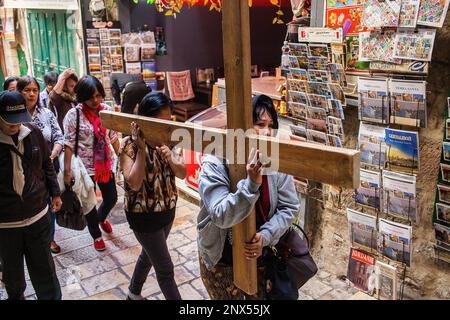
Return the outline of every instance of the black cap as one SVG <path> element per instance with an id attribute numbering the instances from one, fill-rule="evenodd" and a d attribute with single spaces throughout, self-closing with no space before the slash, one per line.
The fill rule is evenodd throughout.
<path id="1" fill-rule="evenodd" d="M 15 91 L 5 91 L 0 94 L 0 116 L 3 120 L 9 124 L 18 124 L 23 123 L 32 122 L 32 119 L 26 107 L 25 99 L 19 92 Z"/>

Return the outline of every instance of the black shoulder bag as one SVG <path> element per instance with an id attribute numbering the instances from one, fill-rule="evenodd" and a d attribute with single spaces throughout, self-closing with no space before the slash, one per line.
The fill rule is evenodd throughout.
<path id="1" fill-rule="evenodd" d="M 60 211 L 56 213 L 56 221 L 59 226 L 70 229 L 79 231 L 85 229 L 87 224 L 82 211 L 82 207 L 77 195 L 72 189 L 73 181 L 71 186 L 65 185 L 66 189 L 61 196 L 62 202 L 62 206 Z M 77 116 L 76 138 L 75 145 L 75 156 L 78 157 L 78 145 L 79 135 L 80 117 L 79 110 L 76 108 Z"/>

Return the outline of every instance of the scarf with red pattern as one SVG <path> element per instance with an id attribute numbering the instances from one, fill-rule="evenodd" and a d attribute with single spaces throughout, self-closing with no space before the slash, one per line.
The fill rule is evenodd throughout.
<path id="1" fill-rule="evenodd" d="M 108 182 L 112 175 L 111 164 L 111 158 L 109 145 L 106 141 L 106 129 L 102 126 L 100 118 L 98 113 L 105 108 L 101 105 L 95 110 L 94 110 L 83 103 L 82 106 L 82 110 L 84 114 L 88 120 L 93 126 L 94 130 L 94 169 L 95 173 L 94 177 L 94 181 L 102 183 Z"/>

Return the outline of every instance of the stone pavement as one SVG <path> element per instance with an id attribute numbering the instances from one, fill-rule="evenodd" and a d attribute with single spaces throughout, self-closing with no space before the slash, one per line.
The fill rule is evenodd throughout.
<path id="1" fill-rule="evenodd" d="M 63 299 L 76 300 L 84 299 L 93 300 L 124 300 L 137 258 L 142 250 L 129 227 L 123 212 L 123 198 L 120 194 L 122 189 L 118 186 L 119 196 L 119 202 L 111 214 L 110 220 L 113 225 L 114 233 L 110 236 L 104 236 L 107 250 L 103 252 L 97 252 L 92 245 L 92 240 L 87 230 L 80 232 L 64 229 L 57 227 L 55 239 L 62 249 L 60 254 L 54 255 L 56 268 L 62 289 Z M 175 276 L 182 298 L 194 300 L 209 299 L 199 275 L 198 255 L 196 241 L 197 235 L 196 228 L 197 206 L 180 198 L 178 202 L 176 217 L 168 242 L 175 269 Z M 331 299 L 350 299 L 357 291 L 327 272 L 321 270 L 316 277 L 310 280 L 300 291 L 300 300 Z M 142 295 L 151 300 L 159 300 L 164 299 L 156 280 L 154 271 L 152 271 L 146 283 Z M 25 293 L 26 299 L 37 299 L 28 275 L 26 274 L 27 288 Z M 3 288 L 0 288 L 0 300 L 6 299 L 7 295 Z"/>

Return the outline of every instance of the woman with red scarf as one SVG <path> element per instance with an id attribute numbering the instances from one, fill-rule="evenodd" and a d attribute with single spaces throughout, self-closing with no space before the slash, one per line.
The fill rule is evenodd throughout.
<path id="1" fill-rule="evenodd" d="M 118 155 L 120 145 L 117 133 L 106 129 L 102 126 L 99 115 L 100 110 L 113 110 L 107 105 L 102 103 L 105 96 L 105 91 L 99 80 L 92 76 L 85 76 L 78 83 L 75 90 L 78 106 L 68 112 L 64 120 L 65 142 L 64 179 L 65 185 L 71 185 L 73 175 L 71 171 L 72 156 L 77 155 L 82 161 L 88 173 L 94 182 L 101 190 L 103 201 L 98 210 L 95 208 L 85 216 L 88 223 L 89 231 L 94 240 L 94 248 L 99 251 L 106 250 L 99 226 L 107 234 L 112 233 L 112 227 L 106 218 L 117 202 L 117 193 L 114 175 L 112 171 L 112 156 L 110 144 Z"/>

